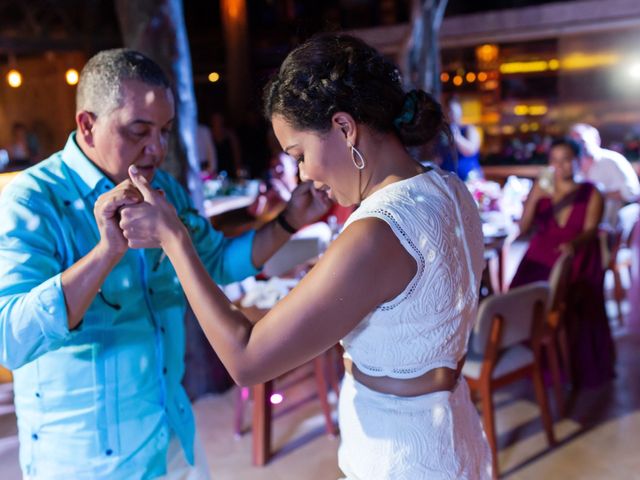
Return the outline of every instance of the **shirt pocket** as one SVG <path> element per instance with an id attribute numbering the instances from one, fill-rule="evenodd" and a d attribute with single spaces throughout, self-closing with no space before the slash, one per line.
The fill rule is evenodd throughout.
<path id="1" fill-rule="evenodd" d="M 99 346 L 96 342 L 86 342 L 67 346 L 51 352 L 37 360 L 38 389 L 37 396 L 40 404 L 38 425 L 33 426 L 41 447 L 48 445 L 52 447 L 52 454 L 57 458 L 94 458 L 101 450 L 101 440 L 106 433 L 100 429 L 99 414 L 104 405 L 104 384 L 100 385 Z"/>

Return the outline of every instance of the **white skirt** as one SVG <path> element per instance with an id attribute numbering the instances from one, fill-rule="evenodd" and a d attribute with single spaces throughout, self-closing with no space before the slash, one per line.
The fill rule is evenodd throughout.
<path id="1" fill-rule="evenodd" d="M 414 397 L 402 397 L 376 392 L 355 381 L 352 375 L 345 373 L 339 400 L 339 420 L 341 436 L 341 443 L 338 454 L 339 465 L 347 480 L 445 480 L 475 480 L 490 479 L 492 471 L 490 449 L 477 412 L 471 400 L 468 387 L 462 377 L 453 392 L 445 391 Z"/>

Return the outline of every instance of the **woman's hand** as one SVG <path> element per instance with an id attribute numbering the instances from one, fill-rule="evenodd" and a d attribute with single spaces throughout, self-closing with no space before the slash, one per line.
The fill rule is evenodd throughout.
<path id="1" fill-rule="evenodd" d="M 565 254 L 574 255 L 575 251 L 575 247 L 573 243 L 571 242 L 561 243 L 557 248 L 557 249 L 561 254 Z"/>
<path id="2" fill-rule="evenodd" d="M 166 200 L 164 193 L 153 189 L 144 176 L 140 175 L 133 165 L 129 170 L 131 181 L 140 193 L 144 201 L 140 203 L 122 208 L 120 212 L 120 227 L 127 241 L 130 248 L 158 248 L 162 247 L 177 235 L 184 233 L 186 229 L 180 220 L 173 205 Z"/>

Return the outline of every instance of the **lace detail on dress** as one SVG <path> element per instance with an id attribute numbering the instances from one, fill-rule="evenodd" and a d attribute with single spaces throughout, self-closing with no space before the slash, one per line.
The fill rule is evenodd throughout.
<path id="1" fill-rule="evenodd" d="M 424 272 L 425 266 L 425 261 L 424 257 L 418 248 L 409 236 L 391 214 L 388 210 L 382 209 L 377 209 L 372 211 L 373 214 L 378 214 L 384 216 L 396 232 L 396 235 L 400 235 L 413 251 L 413 256 L 417 258 L 418 262 L 418 270 L 411 282 L 409 288 L 400 294 L 399 297 L 377 307 L 377 310 L 388 311 L 393 309 L 410 296 L 415 291 L 416 287 Z"/>
<path id="2" fill-rule="evenodd" d="M 409 378 L 421 375 L 430 369 L 442 366 L 453 368 L 466 351 L 467 340 L 475 319 L 478 296 L 478 283 L 484 263 L 482 229 L 476 204 L 463 183 L 456 177 L 435 169 L 429 172 L 387 186 L 368 197 L 347 221 L 345 229 L 354 221 L 369 217 L 379 218 L 388 224 L 406 250 L 416 261 L 418 269 L 414 277 L 397 297 L 377 307 L 360 322 L 342 341 L 346 353 L 363 372 L 370 375 Z"/>

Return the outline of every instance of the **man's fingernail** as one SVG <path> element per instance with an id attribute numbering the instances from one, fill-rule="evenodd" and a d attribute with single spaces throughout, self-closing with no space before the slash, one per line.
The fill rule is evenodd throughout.
<path id="1" fill-rule="evenodd" d="M 130 172 L 134 174 L 137 174 L 138 172 L 138 170 L 136 166 L 135 165 L 131 165 L 129 168 Z"/>

